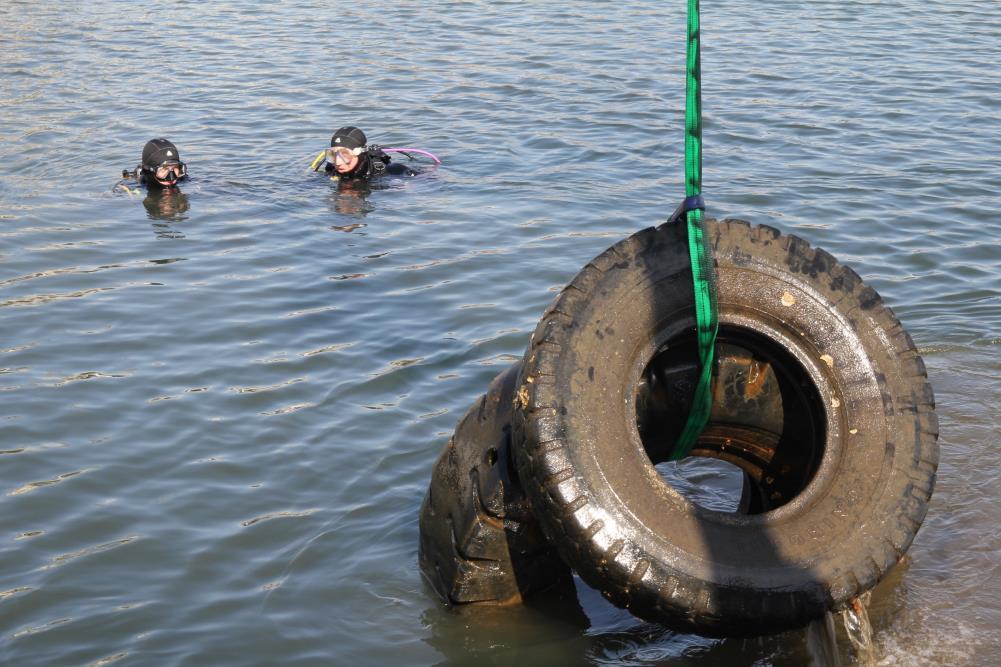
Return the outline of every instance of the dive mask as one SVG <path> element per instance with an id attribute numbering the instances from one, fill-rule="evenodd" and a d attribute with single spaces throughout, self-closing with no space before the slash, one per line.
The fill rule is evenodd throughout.
<path id="1" fill-rule="evenodd" d="M 171 162 L 162 164 L 153 171 L 156 180 L 165 183 L 175 183 L 182 178 L 187 175 L 186 164 L 182 162 Z"/>
<path id="2" fill-rule="evenodd" d="M 364 151 L 363 147 L 349 148 L 342 146 L 337 146 L 326 149 L 326 157 L 329 162 L 333 164 L 342 163 L 349 163 L 353 157 L 361 155 Z"/>

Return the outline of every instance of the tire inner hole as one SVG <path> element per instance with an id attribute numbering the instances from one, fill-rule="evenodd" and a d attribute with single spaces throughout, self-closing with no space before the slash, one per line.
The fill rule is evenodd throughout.
<path id="1" fill-rule="evenodd" d="M 648 364 L 635 390 L 637 426 L 645 451 L 665 481 L 690 501 L 711 510 L 753 515 L 775 509 L 793 500 L 809 483 L 820 465 L 826 440 L 826 417 L 819 393 L 807 370 L 784 347 L 757 332 L 721 324 L 718 332 L 712 386 L 713 400 L 709 422 L 687 458 L 673 463 L 668 458 L 690 412 L 698 374 L 697 343 L 694 333 L 672 339 L 661 345 Z"/>

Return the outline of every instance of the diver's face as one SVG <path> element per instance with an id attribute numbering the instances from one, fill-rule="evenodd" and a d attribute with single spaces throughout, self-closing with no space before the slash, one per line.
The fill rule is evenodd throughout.
<path id="1" fill-rule="evenodd" d="M 346 148 L 335 148 L 331 150 L 333 163 L 337 172 L 342 174 L 350 172 L 356 168 L 359 162 L 359 156 L 354 154 L 352 151 Z"/>

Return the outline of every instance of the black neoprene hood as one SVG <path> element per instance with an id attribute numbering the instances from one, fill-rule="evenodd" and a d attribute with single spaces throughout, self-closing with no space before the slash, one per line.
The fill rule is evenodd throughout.
<path id="1" fill-rule="evenodd" d="M 351 149 L 365 147 L 367 143 L 367 137 L 361 129 L 353 126 L 346 126 L 337 130 L 331 138 L 331 146 L 344 147 Z"/>
<path id="2" fill-rule="evenodd" d="M 142 154 L 142 167 L 148 169 L 155 169 L 161 165 L 167 163 L 181 163 L 179 153 L 175 145 L 167 139 L 161 138 L 149 140 L 144 147 Z"/>

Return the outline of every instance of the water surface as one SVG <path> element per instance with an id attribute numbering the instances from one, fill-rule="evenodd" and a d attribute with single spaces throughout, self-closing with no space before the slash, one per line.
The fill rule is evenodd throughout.
<path id="1" fill-rule="evenodd" d="M 753 640 L 707 640 L 637 621 L 581 585 L 578 592 L 586 620 L 544 607 L 460 614 L 441 607 L 416 570 L 417 514 L 436 456 L 460 417 L 497 372 L 519 357 L 544 306 L 590 257 L 637 229 L 664 221 L 683 192 L 684 3 L 382 3 L 342 6 L 292 1 L 248 9 L 240 3 L 179 2 L 158 6 L 7 2 L 0 14 L 0 466 L 0 661 L 12 664 L 336 664 L 799 665 L 809 661 L 804 632 Z M 1001 196 L 1001 11 L 988 0 L 867 2 L 703 2 L 705 187 L 711 215 L 739 217 L 801 236 L 852 266 L 895 309 L 925 358 L 938 403 L 943 461 L 928 517 L 906 560 L 875 592 L 870 610 L 880 664 L 986 665 L 1000 649 L 1001 474 L 994 462 L 1001 373 Z M 305 169 L 338 126 L 361 125 L 376 144 L 415 145 L 443 157 L 439 171 L 353 198 Z M 194 177 L 171 202 L 110 192 L 119 172 L 136 165 L 143 143 L 156 135 L 176 141 Z"/>

